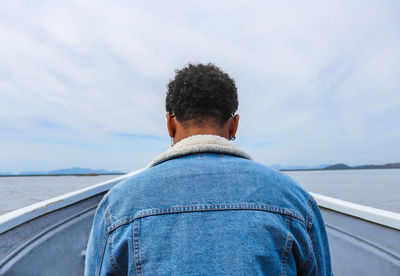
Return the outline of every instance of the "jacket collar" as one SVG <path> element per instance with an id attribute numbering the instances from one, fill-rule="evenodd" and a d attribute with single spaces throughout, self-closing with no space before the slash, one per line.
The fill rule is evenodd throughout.
<path id="1" fill-rule="evenodd" d="M 251 156 L 241 149 L 234 143 L 220 136 L 212 135 L 194 135 L 181 140 L 177 143 L 171 148 L 151 161 L 147 168 L 152 167 L 170 159 L 193 153 L 207 152 L 214 153 L 223 153 L 232 155 L 248 159 L 252 159 Z"/>

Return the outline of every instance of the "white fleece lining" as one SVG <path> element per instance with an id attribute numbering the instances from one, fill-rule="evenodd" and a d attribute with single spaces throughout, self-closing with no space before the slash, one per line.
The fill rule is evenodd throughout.
<path id="1" fill-rule="evenodd" d="M 252 159 L 251 156 L 244 151 L 240 149 L 237 145 L 230 141 L 220 136 L 212 135 L 194 135 L 181 140 L 168 150 L 151 161 L 147 167 L 149 168 L 169 159 L 185 155 L 192 153 L 207 152 L 223 153 L 230 154 L 248 159 Z"/>

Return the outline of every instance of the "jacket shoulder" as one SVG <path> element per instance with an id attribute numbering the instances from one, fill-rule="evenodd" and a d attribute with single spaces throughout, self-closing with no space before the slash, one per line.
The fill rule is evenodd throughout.
<path id="1" fill-rule="evenodd" d="M 115 186 L 109 191 L 108 202 L 112 220 L 116 221 L 131 218 L 141 211 L 156 208 L 168 208 L 172 206 L 199 204 L 235 204 L 239 203 L 260 204 L 270 207 L 277 208 L 297 214 L 307 221 L 312 217 L 312 197 L 295 181 L 285 174 L 272 168 L 251 160 L 230 156 L 221 157 L 214 154 L 202 154 L 201 157 L 196 155 L 183 157 L 168 161 L 146 170 L 123 181 Z"/>

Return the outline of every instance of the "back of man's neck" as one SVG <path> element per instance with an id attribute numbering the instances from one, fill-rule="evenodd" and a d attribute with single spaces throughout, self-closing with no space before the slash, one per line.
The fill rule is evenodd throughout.
<path id="1" fill-rule="evenodd" d="M 227 139 L 229 139 L 229 132 L 223 130 L 225 129 L 221 128 L 203 127 L 202 127 L 193 127 L 189 128 L 182 128 L 176 131 L 176 134 L 174 138 L 174 142 L 175 144 L 179 142 L 181 140 L 191 136 L 198 135 L 215 135 L 223 137 Z"/>

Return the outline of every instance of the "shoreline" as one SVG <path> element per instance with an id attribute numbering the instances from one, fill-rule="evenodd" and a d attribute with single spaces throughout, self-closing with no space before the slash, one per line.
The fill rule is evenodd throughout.
<path id="1" fill-rule="evenodd" d="M 88 173 L 84 174 L 6 174 L 8 175 L 4 174 L 5 175 L 0 174 L 0 177 L 33 177 L 38 176 L 36 177 L 51 176 L 100 176 L 115 175 L 117 175 L 115 176 L 127 174 L 125 173 Z M 400 167 L 380 167 L 376 168 L 346 168 L 344 169 L 340 168 L 334 169 L 336 168 L 328 169 L 296 169 L 275 169 L 283 172 L 292 171 L 338 171 L 359 170 L 372 170 L 393 169 L 400 169 Z"/>
<path id="2" fill-rule="evenodd" d="M 123 175 L 126 173 L 112 173 L 102 174 L 92 173 L 89 173 L 85 174 L 31 174 L 13 175 L 14 174 L 8 175 L 0 175 L 0 177 L 32 177 L 39 176 L 37 177 L 50 176 L 96 176 L 119 175 Z"/>
<path id="3" fill-rule="evenodd" d="M 278 171 L 340 171 L 357 170 L 374 170 L 391 169 L 400 169 L 400 167 L 383 167 L 379 168 L 356 168 L 336 169 L 282 169 Z"/>

